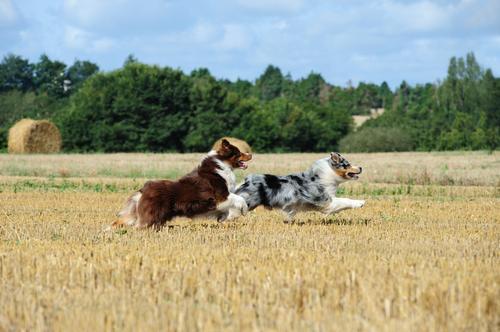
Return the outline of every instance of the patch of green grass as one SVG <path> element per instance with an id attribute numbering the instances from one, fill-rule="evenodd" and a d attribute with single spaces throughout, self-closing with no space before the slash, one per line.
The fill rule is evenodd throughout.
<path id="1" fill-rule="evenodd" d="M 129 169 L 131 170 L 123 169 L 101 168 L 96 172 L 96 176 L 101 177 L 110 177 L 131 178 L 135 179 L 136 178 L 161 179 L 176 179 L 180 177 L 186 173 L 186 170 L 174 169 L 163 170 L 157 169 L 144 169 L 144 170 L 137 168 Z"/>
<path id="2" fill-rule="evenodd" d="M 84 181 L 78 182 L 64 180 L 57 182 L 50 179 L 48 181 L 26 180 L 18 181 L 12 184 L 0 184 L 0 192 L 6 191 L 10 189 L 15 192 L 25 192 L 29 191 L 48 192 L 66 192 L 70 191 L 75 192 L 117 192 L 130 191 L 129 186 L 123 186 L 121 187 L 116 184 L 90 183 Z"/>
<path id="3" fill-rule="evenodd" d="M 8 174 L 14 176 L 37 176 L 37 174 L 34 174 L 33 170 L 30 170 L 22 167 L 18 165 L 9 165 L 5 167 L 2 172 L 5 174 Z"/>
<path id="4" fill-rule="evenodd" d="M 488 188 L 470 188 L 466 190 L 455 190 L 451 187 L 447 186 L 429 186 L 402 184 L 391 184 L 383 185 L 364 183 L 362 185 L 356 186 L 343 186 L 337 189 L 337 195 L 340 197 L 353 197 L 364 198 L 402 197 L 406 196 L 417 197 L 433 197 L 437 198 L 444 197 L 448 199 L 465 199 L 468 197 L 480 195 L 482 197 L 500 197 L 500 189 Z M 140 188 L 146 179 L 134 179 L 123 181 L 124 180 L 114 182 L 104 179 L 101 181 L 88 181 L 76 178 L 66 179 L 50 177 L 46 178 L 18 180 L 11 182 L 0 182 L 0 192 L 70 192 L 121 193 L 130 193 Z"/>
<path id="5" fill-rule="evenodd" d="M 412 195 L 413 188 L 414 186 L 410 184 L 395 185 L 384 187 L 376 187 L 370 186 L 365 183 L 362 187 L 358 188 L 340 188 L 337 190 L 337 194 L 342 195 L 355 195 L 378 196 L 383 196 L 406 195 Z M 421 193 L 418 194 L 421 195 Z"/>
<path id="6" fill-rule="evenodd" d="M 116 230 L 115 233 L 115 234 L 119 235 L 123 235 L 127 234 L 128 230 L 126 229 L 118 229 L 120 230 Z"/>
<path id="7" fill-rule="evenodd" d="M 51 236 L 51 240 L 54 241 L 56 241 L 62 239 L 62 235 L 57 233 L 53 233 Z"/>

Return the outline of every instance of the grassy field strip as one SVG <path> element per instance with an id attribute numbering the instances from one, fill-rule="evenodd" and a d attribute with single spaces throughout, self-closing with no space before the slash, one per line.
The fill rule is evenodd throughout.
<path id="1" fill-rule="evenodd" d="M 497 207 L 500 202 L 498 198 L 438 202 L 430 198 L 422 201 L 406 196 L 396 203 L 391 199 L 373 199 L 363 209 L 347 211 L 330 218 L 311 213 L 301 215 L 296 224 L 283 224 L 280 212 L 259 209 L 239 221 L 224 223 L 200 220 L 191 222 L 182 219 L 160 232 L 128 230 L 104 231 L 124 197 L 121 193 L 24 192 L 20 193 L 1 193 L 0 224 L 0 304 L 0 329 L 73 330 L 84 325 L 88 329 L 120 329 L 233 330 L 237 329 L 286 330 L 372 329 L 399 330 L 495 330 L 499 323 L 500 267 L 499 251 L 500 219 Z"/>
<path id="2" fill-rule="evenodd" d="M 123 193 L 123 199 L 126 199 L 126 195 L 140 188 L 147 179 L 109 178 L 56 178 L 34 177 L 0 176 L 0 192 L 115 192 Z M 350 195 L 371 197 L 386 196 L 425 196 L 454 197 L 458 199 L 464 199 L 472 197 L 485 197 L 500 198 L 500 187 L 494 186 L 451 186 L 429 185 L 393 184 L 375 183 L 369 183 L 362 181 L 358 181 L 344 184 L 339 190 L 339 195 Z"/>
<path id="3" fill-rule="evenodd" d="M 436 152 L 428 153 L 418 152 L 396 153 L 352 154 L 345 155 L 352 164 L 363 166 L 364 172 L 362 179 L 367 182 L 406 184 L 467 185 L 500 186 L 500 152 L 496 151 L 491 153 L 480 152 Z M 131 154 L 71 154 L 49 155 L 12 155 L 0 154 L 0 174 L 6 176 L 24 176 L 65 178 L 72 177 L 90 178 L 95 177 L 103 178 L 112 177 L 143 178 L 177 178 L 196 166 L 205 154 Z M 288 154 L 255 154 L 248 170 L 236 172 L 239 179 L 250 173 L 286 174 L 294 172 L 301 172 L 311 165 L 313 161 L 328 156 L 328 153 L 290 153 Z"/>

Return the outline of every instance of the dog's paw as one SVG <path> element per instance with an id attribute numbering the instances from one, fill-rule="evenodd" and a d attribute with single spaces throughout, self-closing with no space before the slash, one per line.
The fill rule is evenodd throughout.
<path id="1" fill-rule="evenodd" d="M 241 216 L 241 210 L 235 209 L 230 209 L 227 218 L 227 220 L 232 220 L 237 218 Z"/>
<path id="2" fill-rule="evenodd" d="M 222 213 L 218 215 L 217 216 L 217 221 L 219 222 L 223 222 L 227 220 L 229 216 L 229 213 L 225 212 L 227 213 Z"/>
<path id="3" fill-rule="evenodd" d="M 241 215 L 245 216 L 248 212 L 248 204 L 247 206 L 246 201 L 241 208 Z"/>
<path id="4" fill-rule="evenodd" d="M 246 215 L 248 211 L 248 208 L 245 202 L 243 205 L 230 209 L 228 215 L 227 220 L 232 220 L 238 218 L 238 217 Z"/>
<path id="5" fill-rule="evenodd" d="M 234 207 L 235 209 L 239 210 L 241 216 L 242 215 L 246 215 L 248 211 L 248 206 L 246 202 L 243 198 L 239 197 L 241 198 L 239 199 L 235 202 Z"/>
<path id="6" fill-rule="evenodd" d="M 365 204 L 365 200 L 357 200 L 356 202 L 355 200 L 354 207 L 355 208 L 360 208 L 364 206 Z"/>

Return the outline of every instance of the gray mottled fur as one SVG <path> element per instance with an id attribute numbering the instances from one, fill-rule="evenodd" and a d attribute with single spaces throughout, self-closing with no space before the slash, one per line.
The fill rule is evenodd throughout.
<path id="1" fill-rule="evenodd" d="M 335 198 L 337 186 L 349 179 L 337 175 L 335 168 L 351 169 L 349 162 L 339 154 L 333 153 L 331 157 L 324 158 L 314 162 L 312 166 L 304 172 L 281 176 L 265 174 L 254 174 L 246 177 L 244 183 L 237 188 L 236 194 L 244 198 L 250 210 L 260 205 L 269 208 L 280 208 L 287 214 L 287 220 L 292 220 L 295 214 L 300 211 L 317 211 L 329 214 L 338 212 L 344 209 L 362 207 L 365 201 Z M 359 172 L 355 174 L 361 173 L 361 168 L 355 167 Z"/>

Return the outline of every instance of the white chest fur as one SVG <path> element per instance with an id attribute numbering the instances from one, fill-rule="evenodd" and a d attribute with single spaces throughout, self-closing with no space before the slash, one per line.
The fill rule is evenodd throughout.
<path id="1" fill-rule="evenodd" d="M 319 174 L 320 180 L 326 191 L 332 199 L 335 198 L 338 186 L 343 180 L 334 172 L 329 164 L 328 158 L 317 160 L 313 166 L 314 170 Z"/>
<path id="2" fill-rule="evenodd" d="M 224 178 L 227 184 L 229 192 L 231 193 L 235 191 L 236 187 L 236 180 L 235 175 L 231 168 L 223 162 L 219 160 L 216 160 L 217 164 L 218 164 L 219 168 L 216 172 L 223 178 Z"/>

